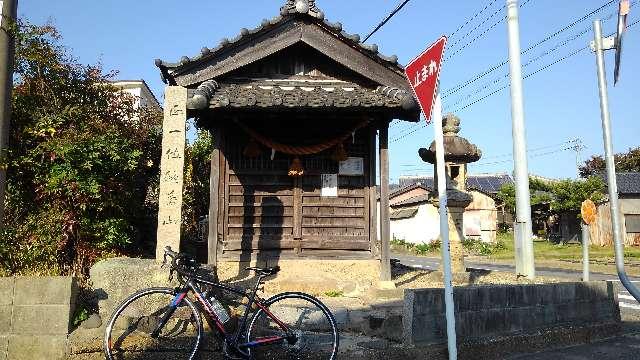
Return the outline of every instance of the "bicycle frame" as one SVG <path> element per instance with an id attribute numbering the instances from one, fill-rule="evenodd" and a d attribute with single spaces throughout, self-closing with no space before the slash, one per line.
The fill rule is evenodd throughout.
<path id="1" fill-rule="evenodd" d="M 269 311 L 263 300 L 256 294 L 264 276 L 258 274 L 258 279 L 254 288 L 251 292 L 207 280 L 196 275 L 189 275 L 186 282 L 181 288 L 177 288 L 177 293 L 170 305 L 170 310 L 166 313 L 151 336 L 157 336 L 166 323 L 190 291 L 194 293 L 196 299 L 202 306 L 209 318 L 214 321 L 217 329 L 224 337 L 228 344 L 234 346 L 235 349 L 248 356 L 242 349 L 250 349 L 255 347 L 281 343 L 291 337 L 289 328 L 285 324 Z M 224 291 L 238 295 L 248 300 L 242 319 L 234 334 L 229 334 L 225 329 L 212 307 L 198 286 L 198 284 L 205 284 Z M 241 335 L 246 327 L 252 309 L 254 304 L 260 309 L 280 327 L 287 336 L 273 336 L 254 339 L 256 340 L 244 343 L 238 343 Z"/>

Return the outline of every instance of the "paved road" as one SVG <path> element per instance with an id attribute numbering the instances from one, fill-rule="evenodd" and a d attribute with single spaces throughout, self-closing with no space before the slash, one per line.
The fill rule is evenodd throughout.
<path id="1" fill-rule="evenodd" d="M 557 359 L 580 360 L 636 360 L 640 357 L 638 353 L 640 349 L 640 335 L 625 335 L 593 343 L 587 344 L 561 349 L 545 351 L 534 354 L 527 354 L 511 356 L 506 358 L 508 360 L 540 360 Z"/>
<path id="2" fill-rule="evenodd" d="M 392 258 L 398 259 L 403 265 L 419 269 L 432 270 L 437 270 L 440 264 L 440 260 L 435 258 L 397 254 L 392 254 Z M 537 267 L 536 270 L 537 275 L 560 278 L 565 278 L 580 281 L 582 277 L 582 272 L 578 271 L 558 268 L 542 267 Z M 515 271 L 515 266 L 506 264 L 498 264 L 486 262 L 480 263 L 467 260 L 466 265 L 467 267 L 485 270 L 511 272 Z M 630 294 L 624 287 L 620 286 L 621 291 L 618 295 L 620 307 L 627 310 L 640 313 L 640 305 Z M 590 273 L 590 280 L 607 280 L 619 282 L 619 279 L 614 275 L 599 273 Z M 640 278 L 632 277 L 632 282 L 637 283 L 640 287 Z"/>

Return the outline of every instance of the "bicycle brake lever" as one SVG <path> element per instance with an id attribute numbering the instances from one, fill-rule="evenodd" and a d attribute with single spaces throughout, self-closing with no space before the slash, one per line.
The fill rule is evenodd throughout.
<path id="1" fill-rule="evenodd" d="M 162 268 L 164 268 L 166 266 L 167 262 L 167 253 L 165 252 L 163 257 L 163 261 L 161 267 Z"/>

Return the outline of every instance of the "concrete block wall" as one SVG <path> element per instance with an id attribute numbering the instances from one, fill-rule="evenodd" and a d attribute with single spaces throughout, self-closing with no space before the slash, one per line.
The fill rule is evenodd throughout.
<path id="1" fill-rule="evenodd" d="M 78 288 L 74 279 L 70 277 L 9 277 L 0 279 L 0 360 L 11 359 L 62 359 L 66 357 L 67 336 L 71 329 L 71 322 L 75 309 Z"/>
<path id="2" fill-rule="evenodd" d="M 494 286 L 458 287 L 454 289 L 454 297 L 456 320 L 456 332 L 459 338 L 465 341 L 476 341 L 491 337 L 515 335 L 564 326 L 592 326 L 613 323 L 621 323 L 616 290 L 612 282 L 577 282 L 571 283 L 532 285 L 506 285 Z M 444 289 L 418 289 L 405 291 L 405 300 L 403 314 L 403 341 L 410 345 L 419 345 L 440 344 L 446 342 L 446 325 L 444 313 Z"/>

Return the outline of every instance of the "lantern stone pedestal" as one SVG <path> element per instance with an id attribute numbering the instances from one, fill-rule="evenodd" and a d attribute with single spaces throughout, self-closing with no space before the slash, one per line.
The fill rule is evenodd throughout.
<path id="1" fill-rule="evenodd" d="M 447 207 L 448 217 L 449 241 L 452 273 L 463 273 L 467 270 L 464 261 L 464 252 L 462 242 L 464 238 L 463 227 L 463 219 L 464 209 L 472 202 L 472 196 L 468 193 L 453 189 L 447 188 Z M 436 197 L 430 201 L 436 208 L 439 208 L 439 199 Z M 442 270 L 442 263 L 439 268 Z"/>

